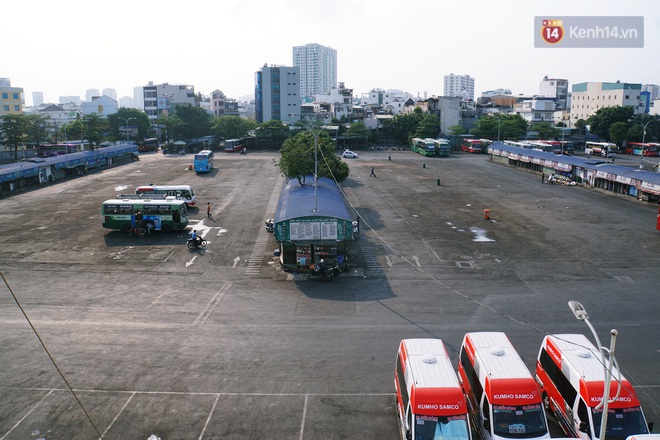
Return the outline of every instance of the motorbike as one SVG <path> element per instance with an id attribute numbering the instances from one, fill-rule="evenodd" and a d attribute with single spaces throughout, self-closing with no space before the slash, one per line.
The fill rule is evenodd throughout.
<path id="1" fill-rule="evenodd" d="M 329 280 L 340 275 L 340 269 L 338 264 L 333 265 L 335 266 L 326 267 L 323 274 L 318 266 L 314 266 L 311 270 L 308 276 L 308 279 L 316 279 Z"/>
<path id="2" fill-rule="evenodd" d="M 274 219 L 268 219 L 266 220 L 265 221 L 265 228 L 267 232 L 272 233 L 274 232 Z"/>
<path id="3" fill-rule="evenodd" d="M 134 227 L 127 233 L 128 237 L 133 237 L 144 238 L 147 234 L 147 232 L 145 228 Z"/>
<path id="4" fill-rule="evenodd" d="M 359 225 L 357 221 L 353 221 L 352 224 L 352 235 L 353 239 L 357 239 L 359 234 Z"/>
<path id="5" fill-rule="evenodd" d="M 193 249 L 206 249 L 207 247 L 207 241 L 203 239 L 199 238 L 198 238 L 196 242 L 194 239 L 190 238 L 187 241 L 187 247 L 192 250 Z"/>

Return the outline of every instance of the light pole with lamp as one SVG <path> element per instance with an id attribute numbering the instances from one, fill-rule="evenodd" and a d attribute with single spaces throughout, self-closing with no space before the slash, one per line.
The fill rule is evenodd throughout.
<path id="1" fill-rule="evenodd" d="M 308 125 L 302 122 L 300 124 L 306 128 L 312 135 L 314 139 L 314 179 L 315 177 L 314 186 L 314 212 L 318 212 L 317 194 L 318 172 L 318 138 L 321 133 L 327 127 L 321 127 L 319 130 L 315 131 Z"/>
<path id="2" fill-rule="evenodd" d="M 644 147 L 645 139 L 646 129 L 649 124 L 655 120 L 651 119 L 644 125 L 643 130 L 642 144 L 641 148 L 640 157 L 640 165 L 638 169 L 643 170 Z"/>
<path id="3" fill-rule="evenodd" d="M 129 138 L 128 124 L 130 120 L 134 120 L 137 118 L 133 117 L 128 117 L 130 118 L 118 118 L 124 120 L 125 120 L 126 130 L 126 141 L 128 144 Z"/>
<path id="4" fill-rule="evenodd" d="M 497 139 L 499 143 L 500 142 L 501 124 L 501 116 L 498 112 L 497 114 L 498 118 L 498 135 Z"/>
<path id="5" fill-rule="evenodd" d="M 576 301 L 569 301 L 568 304 L 574 315 L 577 319 L 585 322 L 590 329 L 596 341 L 598 350 L 599 350 L 604 371 L 605 379 L 605 385 L 602 400 L 594 409 L 599 410 L 601 407 L 603 411 L 599 435 L 600 440 L 605 440 L 606 427 L 607 425 L 608 407 L 609 403 L 615 401 L 621 389 L 621 385 L 619 385 L 616 396 L 610 401 L 609 397 L 611 384 L 612 370 L 614 362 L 614 355 L 616 339 L 618 332 L 615 328 L 610 331 L 611 337 L 610 348 L 603 347 L 594 328 L 589 321 L 589 317 L 583 305 Z M 606 351 L 610 361 L 606 364 L 605 353 Z"/>

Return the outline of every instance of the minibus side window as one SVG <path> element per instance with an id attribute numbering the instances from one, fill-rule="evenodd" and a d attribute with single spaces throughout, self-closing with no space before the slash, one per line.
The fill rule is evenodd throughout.
<path id="1" fill-rule="evenodd" d="M 409 398 L 401 361 L 400 356 L 397 356 L 396 372 L 399 386 L 404 408 L 404 412 L 408 406 Z"/>
<path id="2" fill-rule="evenodd" d="M 477 404 L 477 407 L 483 393 L 483 389 L 481 385 L 478 377 L 470 361 L 466 350 L 462 349 L 461 352 L 461 363 L 466 375 L 469 382 L 470 387 L 475 395 Z"/>
<path id="3" fill-rule="evenodd" d="M 580 421 L 586 423 L 587 428 L 589 425 L 588 413 L 586 405 L 583 399 L 581 397 L 579 400 L 577 414 Z"/>
<path id="4" fill-rule="evenodd" d="M 570 382 L 548 354 L 544 347 L 539 357 L 539 361 L 543 369 L 555 386 L 565 402 L 572 406 L 577 396 L 577 392 Z"/>
<path id="5" fill-rule="evenodd" d="M 490 418 L 490 407 L 487 397 L 484 401 L 482 409 L 483 412 L 484 426 L 485 429 L 490 432 L 490 422 L 489 424 Z"/>

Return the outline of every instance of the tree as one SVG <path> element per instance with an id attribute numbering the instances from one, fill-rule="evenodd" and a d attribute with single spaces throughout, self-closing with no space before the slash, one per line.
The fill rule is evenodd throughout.
<path id="1" fill-rule="evenodd" d="M 352 122 L 349 127 L 346 131 L 346 136 L 359 140 L 364 139 L 365 146 L 367 145 L 367 141 L 370 135 L 370 131 L 364 123 L 360 121 Z"/>
<path id="2" fill-rule="evenodd" d="M 414 109 L 413 114 L 398 115 L 394 116 L 390 122 L 384 125 L 383 130 L 387 138 L 393 139 L 397 142 L 403 144 L 409 144 L 410 141 L 424 115 L 421 109 L 418 107 Z"/>
<path id="3" fill-rule="evenodd" d="M 625 139 L 630 142 L 641 142 L 643 139 L 643 126 L 637 124 L 630 127 L 627 132 Z"/>
<path id="4" fill-rule="evenodd" d="M 567 126 L 564 122 L 560 121 L 555 124 L 556 127 L 561 127 L 559 128 L 567 127 Z"/>
<path id="5" fill-rule="evenodd" d="M 556 128 L 552 126 L 549 122 L 540 122 L 533 125 L 532 129 L 538 133 L 540 139 L 553 139 L 559 136 L 561 132 Z"/>
<path id="6" fill-rule="evenodd" d="M 217 139 L 234 139 L 246 137 L 250 131 L 256 129 L 257 125 L 255 121 L 235 116 L 221 116 L 216 118 L 210 130 Z M 275 121 L 277 122 L 282 123 L 279 121 Z"/>
<path id="7" fill-rule="evenodd" d="M 101 143 L 103 136 L 109 134 L 110 129 L 108 120 L 102 117 L 97 113 L 91 113 L 82 117 L 82 121 L 87 140 L 93 145 L 97 145 Z"/>
<path id="8" fill-rule="evenodd" d="M 317 134 L 318 150 L 316 155 L 318 159 L 318 177 L 328 177 L 339 182 L 345 181 L 349 174 L 348 165 L 335 154 L 335 143 L 326 132 L 319 132 L 320 128 L 316 127 L 309 130 L 304 130 L 284 141 L 281 151 L 280 160 L 275 162 L 275 166 L 279 167 L 280 171 L 284 177 L 291 179 L 296 178 L 302 186 L 306 183 L 305 176 L 314 174 L 315 162 L 315 147 L 314 136 L 310 130 Z"/>
<path id="9" fill-rule="evenodd" d="M 437 117 L 427 114 L 423 115 L 415 131 L 413 136 L 419 138 L 431 138 L 435 139 L 439 135 L 440 129 L 440 123 Z"/>
<path id="10" fill-rule="evenodd" d="M 192 139 L 197 137 L 206 136 L 211 134 L 211 116 L 203 108 L 194 106 L 190 104 L 183 105 L 177 105 L 175 108 L 175 113 L 181 122 L 178 133 L 180 134 L 183 139 Z"/>
<path id="11" fill-rule="evenodd" d="M 4 143 L 14 148 L 14 159 L 18 161 L 18 148 L 25 140 L 27 129 L 27 123 L 24 114 L 7 114 L 0 117 L 1 122 L 0 125 L 0 138 L 4 140 Z"/>
<path id="12" fill-rule="evenodd" d="M 36 114 L 25 115 L 27 141 L 33 143 L 38 146 L 48 137 L 50 124 L 50 117 Z"/>
<path id="13" fill-rule="evenodd" d="M 502 140 L 507 139 L 513 140 L 525 138 L 527 130 L 527 123 L 519 114 L 507 114 L 499 113 L 494 116 L 486 116 L 478 120 L 470 131 L 470 133 L 479 138 L 484 138 L 493 140 L 498 139 Z"/>
<path id="14" fill-rule="evenodd" d="M 120 108 L 116 113 L 109 115 L 108 114 L 109 128 L 112 134 L 112 138 L 116 141 L 125 139 L 126 135 L 127 125 L 137 127 L 137 141 L 143 140 L 152 127 L 146 113 L 137 109 L 129 108 Z"/>
<path id="15" fill-rule="evenodd" d="M 578 119 L 575 123 L 574 126 L 576 129 L 581 130 L 585 130 L 587 125 L 587 124 L 586 120 L 582 119 Z"/>
<path id="16" fill-rule="evenodd" d="M 596 111 L 596 113 L 588 118 L 587 122 L 590 126 L 590 132 L 610 142 L 610 129 L 612 125 L 618 122 L 627 123 L 632 117 L 635 109 L 631 106 L 620 107 L 622 106 L 614 106 L 612 107 L 605 107 Z"/>
<path id="17" fill-rule="evenodd" d="M 450 135 L 459 136 L 463 134 L 465 134 L 465 129 L 460 125 L 453 125 L 448 128 L 448 131 Z"/>
<path id="18" fill-rule="evenodd" d="M 629 126 L 627 122 L 615 122 L 610 128 L 608 136 L 609 140 L 619 146 L 621 146 L 626 138 L 626 136 L 629 130 Z"/>

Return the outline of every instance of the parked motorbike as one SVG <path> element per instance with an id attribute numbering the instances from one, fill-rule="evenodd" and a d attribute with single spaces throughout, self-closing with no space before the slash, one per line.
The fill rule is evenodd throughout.
<path id="1" fill-rule="evenodd" d="M 203 239 L 199 238 L 196 240 L 189 238 L 187 241 L 187 247 L 190 249 L 206 249 L 207 247 L 207 241 Z"/>
<path id="2" fill-rule="evenodd" d="M 353 239 L 357 239 L 359 234 L 359 224 L 357 221 L 353 221 L 352 224 L 352 235 Z"/>
<path id="3" fill-rule="evenodd" d="M 318 265 L 312 268 L 308 276 L 308 279 L 316 279 L 329 280 L 340 275 L 340 269 L 338 264 L 333 265 L 335 266 L 326 267 L 323 273 Z"/>
<path id="4" fill-rule="evenodd" d="M 128 233 L 128 237 L 134 237 L 143 238 L 146 236 L 147 232 L 145 228 L 141 228 L 135 227 L 130 229 Z"/>
<path id="5" fill-rule="evenodd" d="M 265 227 L 266 231 L 270 233 L 274 233 L 274 219 L 268 219 L 266 220 L 265 221 Z"/>

